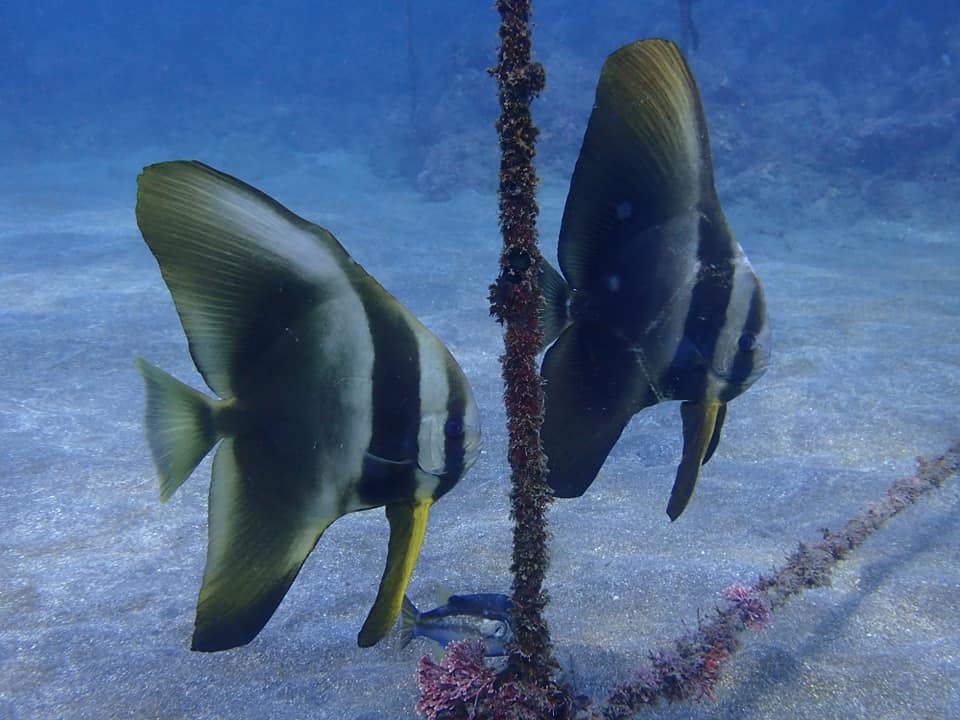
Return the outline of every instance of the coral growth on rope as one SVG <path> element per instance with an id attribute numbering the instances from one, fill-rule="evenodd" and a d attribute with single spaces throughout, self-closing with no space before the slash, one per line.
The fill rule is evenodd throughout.
<path id="1" fill-rule="evenodd" d="M 960 472 L 960 442 L 955 442 L 943 456 L 930 460 L 919 459 L 916 474 L 893 483 L 882 500 L 868 504 L 847 522 L 839 533 L 824 529 L 822 539 L 811 546 L 801 544 L 771 576 L 763 576 L 752 586 L 733 585 L 722 592 L 727 606 L 718 610 L 713 620 L 701 624 L 691 636 L 675 642 L 671 648 L 654 652 L 632 682 L 616 687 L 611 691 L 602 715 L 606 720 L 624 720 L 633 716 L 644 706 L 654 705 L 660 700 L 674 701 L 710 697 L 724 661 L 740 646 L 739 638 L 744 630 L 765 628 L 768 624 L 770 612 L 783 606 L 789 598 L 805 590 L 829 585 L 832 572 L 837 564 L 891 518 L 946 482 L 948 478 Z"/>
<path id="2" fill-rule="evenodd" d="M 723 602 L 711 619 L 699 623 L 695 631 L 665 647 L 652 651 L 631 681 L 614 687 L 610 692 L 605 706 L 600 709 L 590 708 L 581 698 L 579 708 L 569 701 L 546 706 L 549 711 L 539 715 L 501 715 L 501 703 L 506 697 L 515 698 L 519 708 L 533 709 L 538 698 L 527 699 L 524 695 L 477 694 L 474 690 L 474 673 L 494 673 L 482 665 L 482 648 L 473 650 L 473 662 L 465 662 L 462 653 L 450 653 L 444 662 L 445 674 L 437 672 L 438 666 L 426 659 L 420 662 L 420 684 L 424 699 L 431 698 L 430 703 L 418 705 L 418 710 L 431 720 L 443 718 L 548 718 L 565 717 L 583 719 L 625 720 L 663 700 L 670 702 L 711 699 L 725 662 L 741 645 L 741 636 L 747 630 L 761 630 L 769 625 L 771 612 L 783 606 L 789 599 L 805 590 L 829 585 L 832 572 L 836 565 L 890 519 L 945 483 L 950 477 L 960 473 L 960 442 L 956 442 L 941 456 L 932 460 L 919 459 L 916 474 L 893 483 L 882 500 L 868 504 L 849 520 L 839 532 L 824 530 L 822 538 L 813 545 L 801 544 L 773 574 L 760 577 L 753 586 L 731 585 L 721 593 Z M 439 698 L 460 698 L 460 707 L 475 708 L 489 714 L 429 714 L 430 708 L 445 707 Z"/>
<path id="3" fill-rule="evenodd" d="M 567 717 L 565 699 L 548 684 L 540 684 L 498 676 L 495 671 L 484 664 L 484 646 L 481 640 L 469 639 L 450 643 L 443 659 L 437 663 L 425 657 L 420 660 L 418 673 L 421 696 L 416 707 L 418 713 L 429 720 L 541 720 Z"/>
<path id="4" fill-rule="evenodd" d="M 529 0 L 500 0 L 497 5 L 501 18 L 498 64 L 492 71 L 498 82 L 501 113 L 497 123 L 501 152 L 499 191 L 499 211 L 503 245 L 499 276 L 490 289 L 491 313 L 506 326 L 502 367 L 509 440 L 508 459 L 512 469 L 511 511 L 515 529 L 512 557 L 514 641 L 509 657 L 509 670 L 517 678 L 535 683 L 547 683 L 556 664 L 551 653 L 549 632 L 541 614 L 546 601 L 542 587 L 547 564 L 546 510 L 550 499 L 545 480 L 546 464 L 538 435 L 542 421 L 542 393 L 536 358 L 542 339 L 538 315 L 540 292 L 537 280 L 541 256 L 537 245 L 536 222 L 538 211 L 535 195 L 538 180 L 533 167 L 537 131 L 530 114 L 530 101 L 544 88 L 543 66 L 531 62 L 530 13 Z"/>

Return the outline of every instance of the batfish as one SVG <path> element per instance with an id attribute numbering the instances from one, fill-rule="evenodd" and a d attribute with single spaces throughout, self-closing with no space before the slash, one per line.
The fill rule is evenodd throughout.
<path id="1" fill-rule="evenodd" d="M 763 287 L 725 220 L 715 188 L 706 121 L 695 81 L 675 43 L 653 38 L 625 46 L 608 57 L 601 72 L 593 108 L 567 196 L 558 243 L 559 272 L 547 264 L 541 265 L 545 343 L 556 340 L 546 353 L 540 370 L 545 382 L 545 410 L 542 439 L 548 462 L 548 482 L 557 497 L 577 497 L 587 490 L 633 414 L 662 401 L 680 400 L 684 448 L 667 510 L 672 521 L 681 514 L 691 496 L 701 467 L 716 450 L 728 402 L 749 388 L 766 369 L 771 351 Z"/>
<path id="2" fill-rule="evenodd" d="M 177 161 L 148 166 L 138 178 L 136 218 L 143 237 L 157 261 L 180 318 L 194 364 L 216 398 L 206 396 L 139 358 L 137 363 L 146 383 L 146 434 L 160 478 L 160 499 L 167 500 L 218 442 L 210 486 L 207 559 L 197 605 L 192 649 L 216 652 L 249 643 L 267 623 L 327 526 L 347 513 L 385 505 L 390 535 L 385 568 L 375 601 L 357 639 L 364 648 L 379 642 L 396 620 L 424 536 L 429 507 L 456 484 L 477 457 L 480 446 L 479 413 L 464 373 L 443 344 L 353 260 L 330 232 L 295 215 L 261 191 L 201 163 Z"/>

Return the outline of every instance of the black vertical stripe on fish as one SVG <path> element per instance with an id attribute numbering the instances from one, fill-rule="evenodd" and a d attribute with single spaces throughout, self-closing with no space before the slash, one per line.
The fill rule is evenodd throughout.
<path id="1" fill-rule="evenodd" d="M 421 401 L 420 394 L 421 368 L 417 338 L 413 327 L 392 307 L 378 303 L 374 292 L 363 292 L 361 297 L 366 313 L 374 350 L 372 377 L 372 430 L 363 477 L 357 493 L 366 501 L 376 505 L 393 503 L 399 498 L 413 496 L 417 485 L 416 474 L 418 451 L 418 434 L 421 418 Z M 379 471 L 367 473 L 372 458 L 381 461 Z M 383 467 L 391 467 L 391 472 L 383 472 Z"/>
<path id="2" fill-rule="evenodd" d="M 266 373 L 262 360 L 266 351 L 279 343 L 299 343 L 300 339 L 294 328 L 310 310 L 323 301 L 321 289 L 296 276 L 278 270 L 261 274 L 262 282 L 258 287 L 250 287 L 248 301 L 252 316 L 239 319 L 235 342 L 228 363 L 233 373 L 232 381 L 237 394 L 247 396 L 252 392 L 256 392 Z M 291 368 L 288 367 L 270 367 L 270 374 L 280 375 Z"/>
<path id="3" fill-rule="evenodd" d="M 466 469 L 466 448 L 464 442 L 466 430 L 466 400 L 459 377 L 459 369 L 450 360 L 445 363 L 448 393 L 444 429 L 444 470 L 434 494 L 436 500 L 451 489 L 456 480 Z"/>
<path id="4" fill-rule="evenodd" d="M 707 393 L 708 370 L 715 353 L 718 339 L 725 323 L 732 292 L 735 271 L 732 261 L 734 254 L 733 241 L 722 218 L 711 219 L 701 216 L 698 226 L 699 240 L 697 249 L 698 277 L 693 287 L 682 338 L 691 344 L 693 348 L 679 348 L 669 371 L 676 385 L 670 390 L 670 395 L 679 399 L 702 397 Z"/>
<path id="5" fill-rule="evenodd" d="M 761 287 L 758 282 L 752 290 L 748 312 L 738 340 L 738 350 L 727 379 L 728 383 L 722 399 L 726 400 L 741 394 L 756 371 L 756 361 L 753 351 L 765 327 L 765 304 Z"/>
<path id="6" fill-rule="evenodd" d="M 323 363 L 317 356 L 317 329 L 311 325 L 310 313 L 323 299 L 322 290 L 297 277 L 277 272 L 274 277 L 265 276 L 263 286 L 251 306 L 253 314 L 238 333 L 231 360 L 231 382 L 239 397 L 243 399 L 242 423 L 235 433 L 237 440 L 234 447 L 237 466 L 245 477 L 273 477 L 269 489 L 260 488 L 275 503 L 282 497 L 293 505 L 302 503 L 312 489 L 301 482 L 302 469 L 315 464 L 315 434 L 325 423 L 323 403 L 303 404 L 304 395 L 316 397 L 317 369 Z"/>

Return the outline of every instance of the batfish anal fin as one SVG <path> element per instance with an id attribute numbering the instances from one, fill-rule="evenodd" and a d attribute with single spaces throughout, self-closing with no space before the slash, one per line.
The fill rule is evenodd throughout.
<path id="1" fill-rule="evenodd" d="M 390 527 L 390 535 L 386 563 L 377 596 L 359 633 L 357 641 L 360 647 L 371 647 L 385 637 L 395 622 L 401 610 L 404 595 L 408 585 L 426 532 L 429 510 L 433 502 L 431 498 L 421 498 L 408 502 L 386 505 L 386 514 Z"/>
<path id="2" fill-rule="evenodd" d="M 632 415 L 644 404 L 637 404 L 634 389 L 636 363 L 632 355 L 618 338 L 603 328 L 578 322 L 569 326 L 545 355 L 541 371 L 545 384 L 545 410 L 541 436 L 548 463 L 547 482 L 557 497 L 579 497 L 590 486 Z"/>
<path id="3" fill-rule="evenodd" d="M 715 191 L 707 128 L 699 93 L 693 77 L 676 44 L 662 39 L 649 39 L 627 45 L 611 54 L 604 64 L 597 87 L 596 98 L 571 182 L 561 225 L 558 254 L 564 277 L 577 289 L 588 286 L 611 251 L 610 243 L 632 241 L 640 232 L 660 226 L 698 206 L 725 225 Z"/>
<path id="4" fill-rule="evenodd" d="M 672 522 L 680 516 L 690 500 L 699 475 L 700 468 L 713 451 L 719 438 L 719 432 L 725 413 L 725 405 L 718 402 L 682 402 L 681 407 L 684 440 L 682 456 L 667 508 L 667 513 Z"/>
<path id="5" fill-rule="evenodd" d="M 226 650 L 250 642 L 261 630 L 277 608 L 313 547 L 335 517 L 319 518 L 309 516 L 304 510 L 304 504 L 291 496 L 268 496 L 270 484 L 243 472 L 236 459 L 235 438 L 226 438 L 215 455 L 210 495 L 207 562 L 198 601 L 192 649 L 207 652 Z"/>

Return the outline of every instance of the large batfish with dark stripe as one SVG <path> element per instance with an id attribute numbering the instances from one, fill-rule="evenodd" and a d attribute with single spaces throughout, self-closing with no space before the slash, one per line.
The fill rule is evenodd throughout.
<path id="1" fill-rule="evenodd" d="M 557 338 L 544 357 L 545 415 L 542 436 L 548 463 L 548 481 L 556 496 L 576 497 L 589 487 L 633 414 L 664 400 L 682 400 L 683 452 L 667 511 L 672 520 L 681 514 L 692 494 L 700 469 L 716 449 L 729 401 L 745 391 L 765 370 L 769 357 L 769 336 L 762 286 L 728 227 L 715 190 L 706 122 L 695 82 L 677 47 L 669 41 L 651 39 L 631 44 L 611 54 L 605 62 L 562 218 L 558 254 L 562 277 L 546 263 L 541 273 L 544 296 L 543 320 L 547 343 Z"/>
<path id="2" fill-rule="evenodd" d="M 453 487 L 478 456 L 480 438 L 478 410 L 463 372 L 443 344 L 357 264 L 329 231 L 305 221 L 253 187 L 197 162 L 171 162 L 148 166 L 138 180 L 136 220 L 172 295 L 196 367 L 218 399 L 209 398 L 142 360 L 137 361 L 147 387 L 146 430 L 160 478 L 162 500 L 169 498 L 217 443 L 209 495 L 208 548 L 192 643 L 193 650 L 218 651 L 249 643 L 267 623 L 327 526 L 349 512 L 385 505 L 390 532 L 386 564 L 376 599 L 357 639 L 362 647 L 379 642 L 396 620 L 423 539 L 430 505 Z"/>

